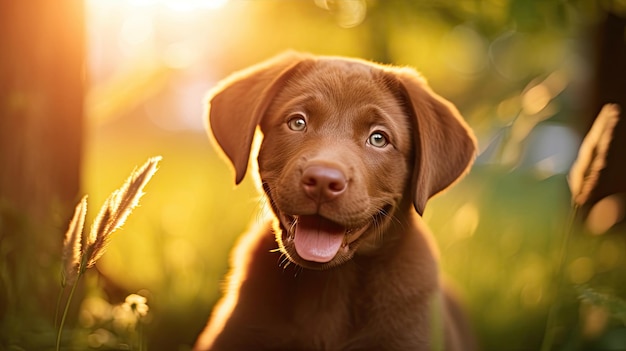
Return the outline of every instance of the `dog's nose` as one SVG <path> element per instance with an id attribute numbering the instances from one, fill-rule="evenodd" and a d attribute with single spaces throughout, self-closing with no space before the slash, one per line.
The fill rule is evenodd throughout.
<path id="1" fill-rule="evenodd" d="M 334 199 L 345 191 L 347 187 L 347 181 L 345 175 L 339 170 L 335 168 L 315 165 L 305 168 L 302 175 L 301 182 L 303 188 L 308 197 L 318 202 L 329 201 Z"/>

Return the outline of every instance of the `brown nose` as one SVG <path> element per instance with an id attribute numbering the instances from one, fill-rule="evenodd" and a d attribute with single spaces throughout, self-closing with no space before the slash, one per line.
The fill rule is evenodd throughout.
<path id="1" fill-rule="evenodd" d="M 343 173 L 339 169 L 323 166 L 313 165 L 306 168 L 303 172 L 301 182 L 303 188 L 308 197 L 320 203 L 320 202 L 329 201 L 334 199 L 345 191 L 347 187 L 347 181 Z"/>

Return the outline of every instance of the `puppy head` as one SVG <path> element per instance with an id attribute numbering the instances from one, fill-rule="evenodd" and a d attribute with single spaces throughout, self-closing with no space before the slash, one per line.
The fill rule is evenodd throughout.
<path id="1" fill-rule="evenodd" d="M 418 213 L 422 213 L 428 198 L 446 188 L 464 173 L 472 161 L 475 150 L 474 138 L 454 106 L 431 91 L 416 72 L 410 69 L 378 65 L 365 61 L 287 53 L 234 75 L 212 91 L 209 107 L 209 123 L 213 136 L 235 168 L 237 184 L 242 180 L 246 172 L 255 129 L 259 126 L 264 136 L 258 159 L 261 182 L 279 223 L 276 237 L 282 252 L 299 265 L 311 268 L 328 268 L 349 260 L 355 253 L 366 252 L 376 247 L 377 239 L 398 216 L 408 211 L 406 204 L 412 203 Z"/>

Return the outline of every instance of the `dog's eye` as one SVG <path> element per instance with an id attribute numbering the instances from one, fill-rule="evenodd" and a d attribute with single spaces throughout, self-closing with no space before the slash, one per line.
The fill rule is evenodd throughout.
<path id="1" fill-rule="evenodd" d="M 388 144 L 388 140 L 384 133 L 379 132 L 375 132 L 370 135 L 368 139 L 368 143 L 373 146 L 379 148 L 385 147 Z"/>
<path id="2" fill-rule="evenodd" d="M 288 120 L 287 124 L 289 128 L 290 129 L 294 131 L 304 131 L 306 128 L 306 122 L 305 117 L 298 113 Z"/>

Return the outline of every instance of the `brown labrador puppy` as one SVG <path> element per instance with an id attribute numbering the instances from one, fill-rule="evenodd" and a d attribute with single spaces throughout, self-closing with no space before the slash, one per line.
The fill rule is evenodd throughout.
<path id="1" fill-rule="evenodd" d="M 461 310 L 442 288 L 435 251 L 431 245 L 430 235 L 420 216 L 428 199 L 453 183 L 467 171 L 475 155 L 475 139 L 454 106 L 431 91 L 419 74 L 411 69 L 380 65 L 360 60 L 287 53 L 238 73 L 223 81 L 210 95 L 209 124 L 214 138 L 235 168 L 237 184 L 246 173 L 256 127 L 264 136 L 258 154 L 258 170 L 261 185 L 273 212 L 273 221 L 246 233 L 235 250 L 225 295 L 214 310 L 211 320 L 195 345 L 195 350 L 433 350 L 470 350 L 474 345 Z"/>

